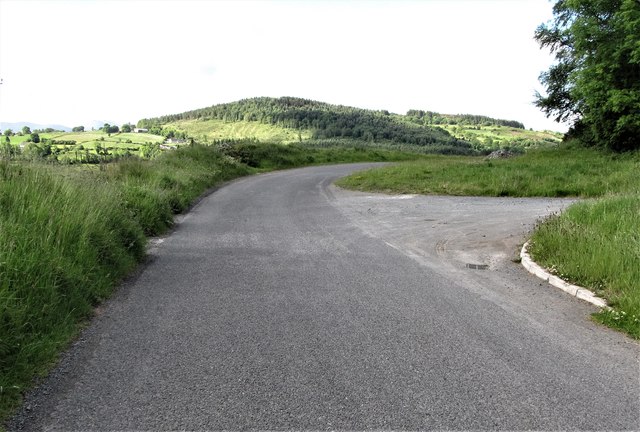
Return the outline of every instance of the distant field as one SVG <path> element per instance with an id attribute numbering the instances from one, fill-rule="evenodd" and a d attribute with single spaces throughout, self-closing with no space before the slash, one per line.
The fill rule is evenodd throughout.
<path id="1" fill-rule="evenodd" d="M 110 135 L 100 131 L 88 131 L 86 132 L 63 132 L 43 133 L 39 134 L 41 140 L 48 139 L 59 141 L 75 141 L 77 146 L 83 145 L 83 149 L 94 150 L 98 144 L 109 149 L 124 149 L 137 150 L 139 146 L 148 143 L 159 144 L 165 140 L 164 136 L 145 133 L 119 133 Z M 18 145 L 29 140 L 31 135 L 26 135 L 22 136 L 10 136 L 11 144 Z M 64 145 L 55 145 L 60 148 L 69 147 Z"/>
<path id="2" fill-rule="evenodd" d="M 163 142 L 165 138 L 163 136 L 144 133 L 121 133 L 109 135 L 100 131 L 87 131 L 89 132 L 67 133 L 59 133 L 45 134 L 41 135 L 41 138 L 48 138 L 56 140 L 73 140 L 77 142 L 77 144 L 84 144 L 100 142 L 106 145 L 106 143 L 121 143 L 131 139 L 133 144 L 143 144 L 148 142 L 157 143 Z"/>
<path id="3" fill-rule="evenodd" d="M 261 141 L 281 143 L 289 143 L 309 140 L 312 136 L 312 131 L 285 128 L 273 125 L 247 121 L 227 122 L 223 120 L 212 119 L 206 120 L 191 119 L 172 122 L 164 126 L 185 132 L 190 136 L 201 141 L 208 141 L 224 139 L 256 139 Z M 433 126 L 444 129 L 457 138 L 471 142 L 477 150 L 494 149 L 506 147 L 533 148 L 559 144 L 562 139 L 562 134 L 548 131 L 533 131 L 503 126 L 447 125 Z M 408 126 L 420 126 L 407 122 Z"/>
<path id="4" fill-rule="evenodd" d="M 290 129 L 268 124 L 247 121 L 227 122 L 223 120 L 212 119 L 208 120 L 197 120 L 195 119 L 178 121 L 166 124 L 165 127 L 172 128 L 185 132 L 190 136 L 197 140 L 206 141 L 225 139 L 244 139 L 248 138 L 262 141 L 278 143 L 290 143 L 310 139 L 312 134 L 310 130 L 302 130 Z"/>
<path id="5" fill-rule="evenodd" d="M 545 131 L 534 131 L 510 127 L 493 125 L 489 126 L 461 125 L 438 125 L 436 126 L 446 130 L 454 136 L 461 139 L 471 142 L 477 148 L 501 148 L 507 146 L 527 148 L 545 146 L 557 144 L 562 141 L 563 134 L 557 132 Z"/>

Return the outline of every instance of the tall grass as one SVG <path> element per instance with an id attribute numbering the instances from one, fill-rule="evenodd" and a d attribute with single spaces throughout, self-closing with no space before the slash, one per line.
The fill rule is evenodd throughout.
<path id="1" fill-rule="evenodd" d="M 551 269 L 562 278 L 592 289 L 607 300 L 614 310 L 600 312 L 595 319 L 624 331 L 636 338 L 640 338 L 640 195 L 636 194 L 607 197 L 575 204 L 561 214 L 550 218 L 538 226 L 531 240 L 530 252 L 541 265 Z"/>
<path id="2" fill-rule="evenodd" d="M 47 169 L 0 163 L 0 287 L 0 415 L 8 410 L 35 373 L 43 373 L 57 353 L 77 330 L 77 323 L 90 314 L 92 306 L 109 295 L 113 283 L 132 269 L 144 255 L 145 237 L 128 210 L 116 204 L 120 199 L 117 189 L 96 179 L 84 178 L 82 182 L 54 175 Z"/>
<path id="3" fill-rule="evenodd" d="M 48 165 L 0 162 L 0 298 L 0 418 L 6 416 L 35 375 L 45 372 L 78 329 L 78 323 L 90 316 L 94 305 L 109 296 L 115 284 L 141 261 L 145 254 L 145 235 L 157 235 L 171 226 L 173 214 L 182 211 L 207 188 L 221 181 L 249 173 L 250 169 L 210 148 L 195 146 L 166 154 L 154 161 L 132 159 L 106 166 L 104 170 Z"/>
<path id="4" fill-rule="evenodd" d="M 280 169 L 312 165 L 339 163 L 402 161 L 421 159 L 423 155 L 395 150 L 371 147 L 338 145 L 308 148 L 305 144 L 292 144 L 286 145 L 263 143 L 250 140 L 241 140 L 230 145 L 222 144 L 219 148 L 224 154 L 259 170 L 265 170 Z"/>
<path id="5" fill-rule="evenodd" d="M 196 145 L 181 148 L 175 151 L 166 153 L 152 161 L 133 158 L 107 165 L 98 175 L 110 184 L 117 185 L 123 204 L 131 213 L 142 229 L 145 235 L 150 236 L 160 234 L 173 224 L 173 215 L 186 209 L 195 198 L 208 188 L 221 182 L 252 172 L 249 167 L 222 154 L 213 147 Z"/>
<path id="6" fill-rule="evenodd" d="M 622 156 L 602 153 L 595 150 L 563 148 L 531 150 L 523 155 L 508 159 L 488 159 L 473 157 L 432 155 L 418 161 L 357 173 L 338 182 L 341 186 L 362 190 L 373 190 L 403 193 L 458 195 L 510 196 L 525 197 L 531 196 L 554 197 L 576 196 L 581 197 L 595 197 L 609 193 L 634 190 L 638 184 L 637 171 L 640 159 L 635 155 Z"/>
<path id="7" fill-rule="evenodd" d="M 371 149 L 306 149 L 293 145 L 260 144 L 245 141 L 224 147 L 194 145 L 167 152 L 152 160 L 132 158 L 98 166 L 39 164 L 0 161 L 0 424 L 18 403 L 24 390 L 31 385 L 33 377 L 46 372 L 79 329 L 79 324 L 91 316 L 94 306 L 110 295 L 115 285 L 144 258 L 146 238 L 166 231 L 173 224 L 173 215 L 183 211 L 208 188 L 235 177 L 273 169 L 323 163 L 411 159 L 415 155 Z"/>
<path id="8" fill-rule="evenodd" d="M 524 196 L 597 198 L 575 204 L 562 214 L 548 219 L 539 225 L 534 235 L 531 250 L 534 259 L 564 278 L 592 289 L 605 298 L 614 309 L 597 314 L 596 320 L 624 331 L 636 338 L 640 338 L 640 176 L 640 153 L 618 154 L 605 153 L 597 150 L 562 146 L 554 149 L 537 149 L 512 159 L 498 160 L 464 157 L 432 156 L 413 162 L 357 173 L 338 182 L 341 186 L 362 190 L 403 193 L 502 196 Z"/>

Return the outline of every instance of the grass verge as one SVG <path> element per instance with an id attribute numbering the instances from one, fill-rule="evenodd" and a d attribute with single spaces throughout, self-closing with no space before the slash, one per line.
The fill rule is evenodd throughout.
<path id="1" fill-rule="evenodd" d="M 589 288 L 608 301 L 613 310 L 609 311 L 605 310 L 595 315 L 595 320 L 626 332 L 636 339 L 640 339 L 640 194 L 632 195 L 613 196 L 577 203 L 569 208 L 562 214 L 551 217 L 538 226 L 531 240 L 529 250 L 537 262 L 562 278 Z"/>
<path id="2" fill-rule="evenodd" d="M 416 161 L 358 173 L 340 180 L 338 185 L 352 189 L 396 193 L 434 194 L 467 196 L 562 197 L 570 196 L 593 197 L 634 190 L 638 184 L 636 173 L 640 159 L 637 155 L 622 156 L 606 154 L 593 150 L 581 149 L 554 148 L 533 150 L 521 156 L 508 159 L 487 159 L 475 157 L 430 155 Z"/>
<path id="3" fill-rule="evenodd" d="M 588 149 L 562 147 L 554 149 L 537 149 L 512 159 L 500 160 L 488 160 L 468 157 L 430 156 L 418 161 L 357 173 L 338 182 L 340 186 L 359 190 L 403 193 L 530 197 L 561 197 L 572 196 L 592 199 L 575 204 L 562 214 L 549 218 L 538 226 L 533 236 L 530 251 L 535 260 L 563 278 L 591 289 L 608 301 L 614 310 L 601 312 L 595 315 L 596 320 L 625 332 L 635 338 L 640 338 L 640 179 L 637 174 L 640 169 L 640 153 L 610 154 Z"/>
<path id="4" fill-rule="evenodd" d="M 36 164 L 0 161 L 0 314 L 0 426 L 20 402 L 22 395 L 33 383 L 33 378 L 46 373 L 93 312 L 94 306 L 110 295 L 113 289 L 145 256 L 146 237 L 163 233 L 173 224 L 173 215 L 182 212 L 207 189 L 232 178 L 273 169 L 324 163 L 395 160 L 412 159 L 415 155 L 372 149 L 306 149 L 296 146 L 240 142 L 223 147 L 193 145 L 164 153 L 152 161 L 132 158 L 101 166 Z"/>

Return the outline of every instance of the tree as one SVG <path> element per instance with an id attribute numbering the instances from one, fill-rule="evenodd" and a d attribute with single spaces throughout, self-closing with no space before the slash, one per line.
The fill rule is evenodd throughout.
<path id="1" fill-rule="evenodd" d="M 128 133 L 132 131 L 132 125 L 127 123 L 122 125 L 121 130 L 124 133 Z"/>
<path id="2" fill-rule="evenodd" d="M 11 136 L 15 134 L 13 132 L 12 129 L 6 129 L 3 134 L 6 136 Z"/>
<path id="3" fill-rule="evenodd" d="M 569 134 L 578 138 L 587 145 L 602 146 L 618 151 L 640 149 L 640 51 L 640 0 L 558 0 L 554 6 L 554 18 L 551 23 L 542 25 L 536 30 L 535 38 L 542 47 L 550 48 L 557 62 L 539 77 L 545 87 L 546 95 L 536 94 L 536 104 L 547 116 L 572 124 Z"/>
<path id="4" fill-rule="evenodd" d="M 30 127 L 26 126 L 23 126 L 22 131 L 22 132 L 24 135 L 28 135 L 31 134 L 31 130 Z"/>
<path id="5" fill-rule="evenodd" d="M 119 127 L 116 125 L 111 125 L 107 123 L 105 123 L 102 129 L 103 131 L 104 132 L 110 135 L 112 133 L 118 133 L 119 131 Z"/>
<path id="6" fill-rule="evenodd" d="M 33 133 L 32 132 L 30 141 L 34 143 L 38 143 L 40 142 L 40 138 L 38 133 Z"/>
<path id="7" fill-rule="evenodd" d="M 17 152 L 17 147 L 10 144 L 10 142 L 5 142 L 4 144 L 0 146 L 0 158 L 7 159 L 11 159 Z M 7 138 L 9 137 L 4 137 Z"/>
<path id="8" fill-rule="evenodd" d="M 84 132 L 85 130 L 84 126 L 77 126 L 72 128 L 72 132 Z"/>

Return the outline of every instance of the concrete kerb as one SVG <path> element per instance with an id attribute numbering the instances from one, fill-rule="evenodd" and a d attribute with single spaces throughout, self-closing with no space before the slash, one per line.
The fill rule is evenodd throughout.
<path id="1" fill-rule="evenodd" d="M 576 297 L 599 307 L 609 309 L 604 299 L 598 297 L 592 292 L 586 288 L 571 284 L 554 275 L 551 274 L 532 260 L 528 252 L 528 248 L 529 242 L 526 242 L 523 246 L 520 253 L 521 263 L 525 269 L 536 276 L 554 286 Z"/>

